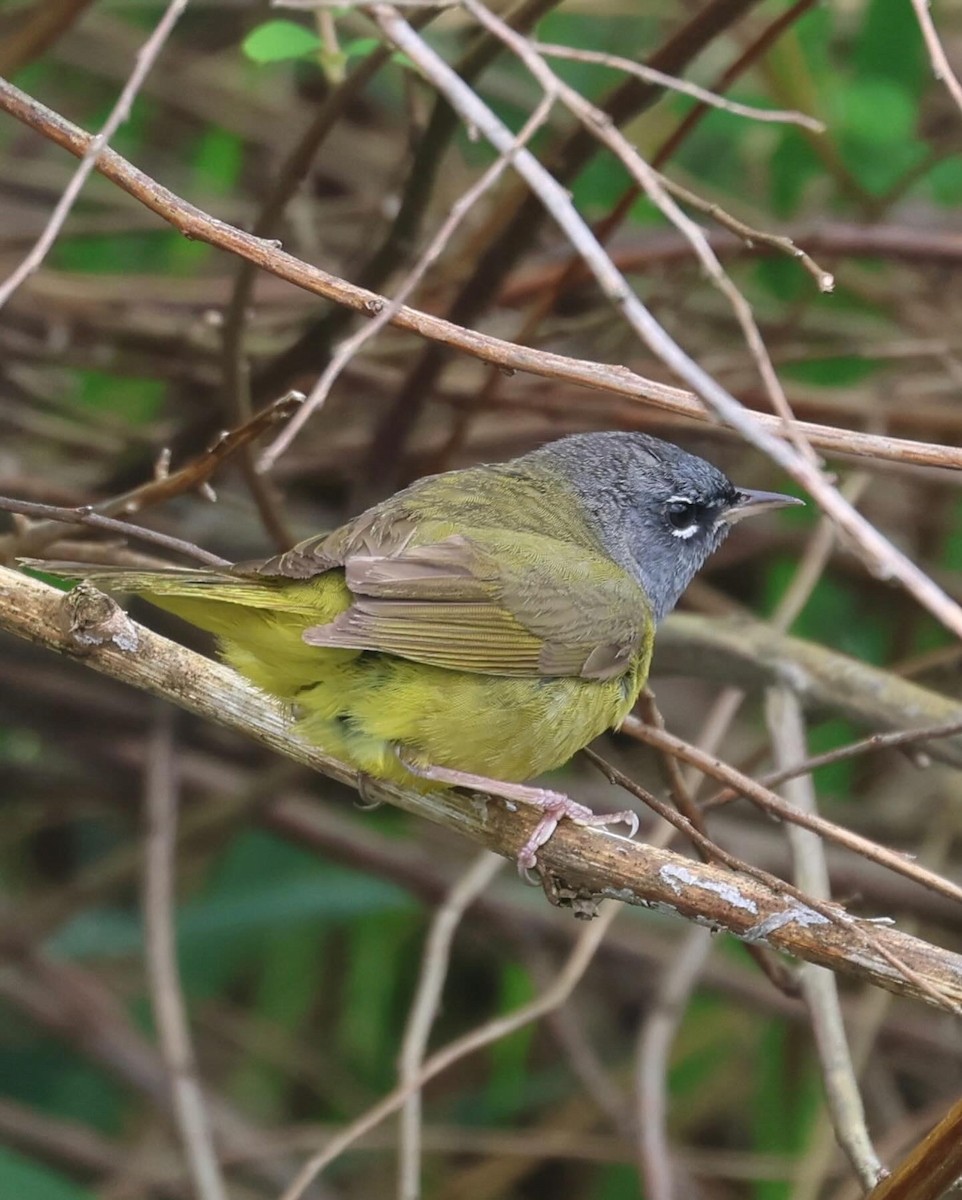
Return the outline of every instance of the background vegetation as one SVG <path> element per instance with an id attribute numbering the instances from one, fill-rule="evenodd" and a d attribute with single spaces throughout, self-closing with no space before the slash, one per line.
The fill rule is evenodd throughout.
<path id="1" fill-rule="evenodd" d="M 145 796 L 178 794 L 175 916 L 179 986 L 188 1010 L 196 1076 L 230 1197 L 280 1196 L 306 1155 L 393 1088 L 431 918 L 451 886 L 476 867 L 466 840 L 388 807 L 360 812 L 349 789 L 13 638 L 0 639 L 0 1197 L 11 1200 L 223 1196 L 199 1177 L 170 1084 L 170 1043 L 158 1034 L 158 979 L 146 969 L 142 892 Z M 797 419 L 899 442 L 817 441 L 846 496 L 951 596 L 962 601 L 960 465 L 962 114 L 932 66 L 911 0 L 530 1 L 496 10 L 532 39 L 648 62 L 749 105 L 802 112 L 825 129 L 715 109 L 597 62 L 550 60 L 561 78 L 614 117 L 637 152 L 704 203 L 686 202 L 752 309 Z M 836 1145 L 812 1028 L 819 1009 L 770 983 L 741 943 L 635 907 L 617 916 L 576 992 L 545 1017 L 452 1066 L 424 1090 L 421 1152 L 406 1132 L 407 1182 L 398 1183 L 396 1122 L 380 1123 L 306 1193 L 322 1197 L 607 1200 L 678 1197 L 849 1198 L 867 1190 Z M 293 386 L 309 391 L 345 336 L 368 325 L 337 304 L 180 233 L 95 171 L 43 262 L 8 298 L 0 316 L 0 494 L 63 507 L 107 502 L 152 478 L 165 449 L 175 470 Z M 159 183 L 216 218 L 262 234 L 330 275 L 393 297 L 460 198 L 496 157 L 365 14 L 349 10 L 280 13 L 261 3 L 191 0 L 109 144 Z M 796 486 L 731 430 L 692 417 L 693 409 L 541 374 L 500 370 L 401 328 L 384 328 L 349 360 L 320 407 L 265 474 L 254 468 L 280 427 L 230 456 L 207 488 L 171 488 L 137 520 L 234 560 L 258 556 L 329 526 L 421 473 L 509 455 L 573 430 L 636 427 L 683 442 L 752 487 Z M 872 573 L 811 505 L 738 532 L 688 593 L 683 608 L 719 619 L 751 612 L 802 638 L 957 700 L 962 692 L 959 641 L 904 591 Z M 679 383 L 621 319 L 510 168 L 481 196 L 408 299 L 419 309 L 507 341 Z M 636 190 L 627 168 L 556 104 L 530 144 L 605 239 L 612 259 L 667 331 L 751 411 L 772 406 L 733 310 L 664 213 Z M 9 0 L 0 10 L 0 75 L 87 131 L 103 126 L 164 8 L 147 0 Z M 957 1017 L 850 981 L 840 996 L 871 1135 L 883 1163 L 894 1167 L 962 1092 Z M 489 881 L 459 922 L 432 1047 L 539 995 L 582 928 L 507 870 Z M 951 756 L 909 746 L 831 762 L 811 775 L 822 815 L 958 879 L 961 788 Z M 652 685 L 668 730 L 756 774 L 785 759 L 766 674 L 691 645 L 691 626 L 674 625 L 656 662 Z M 34 128 L 0 117 L 0 278 L 15 270 L 44 229 L 76 163 Z M 471 11 L 413 8 L 406 15 L 512 130 L 521 130 L 540 100 L 531 75 Z M 858 914 L 890 916 L 933 946 L 962 951 L 958 904 L 832 846 L 832 895 Z M 878 729 L 923 724 L 919 712 L 851 711 L 829 689 L 807 713 L 800 756 L 830 751 Z M 791 877 L 784 827 L 737 803 L 710 815 L 711 838 L 760 867 Z M 598 749 L 657 794 L 705 799 L 717 785 L 623 734 Z M 85 528 L 54 536 L 15 516 L 0 541 L 0 562 L 22 554 L 119 559 L 132 551 Z M 558 782 L 600 809 L 621 803 L 591 765 L 578 759 Z M 962 6 L 943 0 L 934 13 L 950 61 L 962 62 Z M 794 239 L 818 265 L 733 230 L 731 220 Z M 136 609 L 157 629 L 206 650 L 196 633 Z"/>

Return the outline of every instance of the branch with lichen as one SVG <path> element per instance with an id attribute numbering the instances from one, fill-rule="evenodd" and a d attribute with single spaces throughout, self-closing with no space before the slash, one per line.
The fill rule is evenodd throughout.
<path id="1" fill-rule="evenodd" d="M 550 900 L 589 917 L 600 900 L 609 896 L 637 905 L 656 908 L 818 964 L 949 1011 L 962 1010 L 962 957 L 881 923 L 855 918 L 833 903 L 830 917 L 771 882 L 593 829 L 564 822 L 539 854 L 539 872 Z M 285 706 L 251 687 L 229 668 L 194 653 L 132 621 L 107 597 L 85 584 L 66 594 L 17 572 L 0 567 L 0 630 L 61 654 L 251 738 L 272 750 L 357 789 L 358 772 L 301 739 Z M 506 857 L 514 858 L 531 833 L 538 816 L 521 808 L 513 812 L 494 802 L 482 808 L 451 792 L 423 794 L 388 783 L 365 781 L 365 792 L 447 828 Z"/>

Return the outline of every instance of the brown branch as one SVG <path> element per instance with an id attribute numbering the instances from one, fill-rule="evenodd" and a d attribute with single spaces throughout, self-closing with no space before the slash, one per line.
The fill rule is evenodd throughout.
<path id="1" fill-rule="evenodd" d="M 831 972 L 805 963 L 799 973 L 801 994 L 810 1015 L 826 1099 L 827 1112 L 837 1139 L 862 1185 L 870 1190 L 885 1173 L 869 1134 L 852 1051 L 846 1034 L 837 979 Z M 806 757 L 806 731 L 798 699 L 788 688 L 770 688 L 766 695 L 766 717 L 776 763 L 782 764 Z M 824 841 L 814 833 L 791 825 L 786 831 L 791 850 L 796 884 L 806 892 L 825 900 L 832 897 Z M 809 775 L 794 779 L 785 790 L 785 798 L 801 810 L 817 814 L 816 791 Z"/>
<path id="2" fill-rule="evenodd" d="M 938 34 L 929 9 L 929 0 L 911 0 L 930 59 L 934 76 L 943 83 L 958 108 L 962 113 L 962 86 L 952 67 Z"/>
<path id="3" fill-rule="evenodd" d="M 27 10 L 19 24 L 11 32 L 5 28 L 0 47 L 0 75 L 12 75 L 43 54 L 80 19 L 93 0 L 41 0 Z"/>
<path id="4" fill-rule="evenodd" d="M 931 726 L 949 726 L 962 720 L 962 702 L 819 644 L 778 632 L 765 622 L 747 617 L 701 616 L 675 612 L 659 626 L 653 674 L 692 674 L 724 683 L 756 688 L 778 683 L 792 688 L 807 709 L 822 709 L 845 716 L 863 727 L 892 729 L 903 733 L 914 725 L 924 732 Z M 947 732 L 941 739 L 927 742 L 926 751 L 931 758 L 957 767 L 962 765 L 962 737 Z"/>
<path id="5" fill-rule="evenodd" d="M 364 58 L 343 83 L 324 99 L 310 123 L 279 165 L 263 204 L 251 230 L 253 237 L 271 238 L 288 203 L 304 180 L 327 138 L 347 110 L 390 57 L 385 48 L 378 48 Z M 255 287 L 257 268 L 251 260 L 244 260 L 239 265 L 230 297 L 225 308 L 221 336 L 221 352 L 225 408 L 238 421 L 243 421 L 250 412 L 250 379 L 245 353 L 245 338 L 249 308 Z M 279 549 L 287 549 L 292 544 L 269 481 L 256 472 L 252 450 L 245 446 L 241 455 L 242 473 L 265 528 Z"/>
<path id="6" fill-rule="evenodd" d="M 647 726 L 636 717 L 629 716 L 621 727 L 624 732 L 653 747 L 667 749 L 705 774 L 724 782 L 762 810 L 779 819 L 813 832 L 927 888 L 962 904 L 962 887 L 916 863 L 909 858 L 824 818 L 799 810 L 772 791 L 728 764 L 668 732 Z"/>
<path id="7" fill-rule="evenodd" d="M 876 941 L 870 925 L 863 925 L 855 929 L 850 916 L 838 905 L 825 902 L 811 894 L 730 853 L 694 828 L 687 819 L 588 748 L 585 753 L 613 783 L 640 799 L 667 823 L 686 835 L 707 859 L 721 863 L 737 876 L 749 878 L 811 911 L 817 919 L 852 932 L 870 954 L 877 954 L 898 973 L 915 984 L 935 1005 L 940 1006 L 951 999 L 940 991 L 930 991 L 927 981 L 884 945 Z M 767 937 L 749 936 L 745 939 L 752 945 L 760 941 L 767 943 Z M 773 797 L 776 802 L 772 807 L 778 807 L 779 797 Z"/>
<path id="8" fill-rule="evenodd" d="M 145 805 L 147 821 L 143 897 L 146 960 L 154 1016 L 163 1059 L 168 1075 L 174 1114 L 190 1175 L 199 1200 L 227 1200 L 227 1192 L 212 1135 L 210 1118 L 198 1074 L 177 960 L 176 935 L 174 922 L 176 829 L 179 783 L 175 761 L 173 714 L 169 708 L 159 708 L 149 745 L 144 780 Z"/>
<path id="9" fill-rule="evenodd" d="M 653 315 L 611 261 L 572 203 L 570 195 L 540 161 L 525 150 L 517 152 L 515 168 L 583 259 L 602 292 L 639 339 L 667 367 L 694 389 L 708 410 L 783 469 L 815 498 L 822 509 L 851 539 L 869 569 L 883 578 L 896 580 L 949 630 L 962 637 L 962 608 L 843 497 L 822 470 L 790 410 L 746 300 L 723 273 L 696 226 L 661 189 L 651 168 L 641 159 L 605 113 L 588 104 L 580 95 L 559 81 L 528 44 L 476 0 L 462 1 L 488 28 L 496 29 L 545 88 L 556 87 L 559 95 L 596 136 L 614 150 L 663 212 L 690 237 L 712 278 L 732 303 L 772 403 L 783 422 L 773 431 L 765 426 L 681 347 Z M 375 4 L 370 13 L 380 29 L 448 99 L 468 125 L 477 128 L 491 145 L 502 151 L 513 143 L 513 133 L 498 117 L 389 5 Z"/>
<path id="10" fill-rule="evenodd" d="M 187 0 L 168 0 L 168 5 L 157 24 L 137 54 L 134 66 L 100 132 L 91 139 L 74 174 L 63 191 L 49 219 L 36 243 L 19 265 L 0 286 L 0 309 L 24 280 L 37 270 L 52 247 L 87 179 L 96 167 L 98 158 L 120 125 L 125 122 L 136 97 L 187 4 Z"/>
<path id="11" fill-rule="evenodd" d="M 76 1046 L 81 1054 L 105 1066 L 107 1071 L 146 1097 L 162 1112 L 172 1112 L 169 1079 L 162 1060 L 131 1018 L 124 1003 L 92 973 L 72 963 L 60 962 L 32 947 L 20 949 L 15 962 L 8 956 L 6 968 L 0 975 L 0 997 L 56 1037 Z M 247 1156 L 249 1146 L 258 1144 L 262 1131 L 219 1096 L 208 1092 L 206 1099 L 211 1120 L 221 1144 L 229 1153 L 249 1162 L 248 1171 L 273 1192 L 291 1178 L 288 1161 L 270 1162 Z"/>
<path id="12" fill-rule="evenodd" d="M 812 771 L 870 753 L 893 748 L 914 747 L 962 733 L 962 719 L 914 730 L 901 730 L 886 734 L 876 734 L 819 755 L 813 755 L 777 771 L 761 776 L 758 781 L 764 786 L 770 788 Z M 738 795 L 733 789 L 723 789 L 700 804 L 700 811 L 704 812 L 727 803 Z"/>
<path id="13" fill-rule="evenodd" d="M 112 150 L 104 150 L 97 162 L 98 171 L 186 236 L 233 253 L 291 284 L 369 317 L 378 314 L 387 302 L 386 298 L 308 264 L 276 246 L 206 214 L 167 189 Z M 496 338 L 405 306 L 394 317 L 392 325 L 507 370 L 522 371 L 544 378 L 564 380 L 594 389 L 642 401 L 658 409 L 706 423 L 713 420 L 693 392 L 652 380 L 623 367 L 549 353 Z M 962 448 L 868 434 L 800 420 L 795 426 L 813 446 L 824 450 L 869 458 L 956 469 L 962 468 Z M 7 82 L 0 79 L 0 108 L 74 155 L 83 155 L 91 136 Z M 775 432 L 783 426 L 780 418 L 771 414 L 751 414 L 761 427 Z"/>
<path id="14" fill-rule="evenodd" d="M 895 1169 L 866 1196 L 866 1200 L 938 1200 L 950 1194 L 962 1175 L 962 1100 L 959 1100 L 932 1131 L 909 1154 Z"/>
<path id="15" fill-rule="evenodd" d="M 675 1039 L 693 992 L 700 979 L 711 948 L 710 931 L 696 928 L 690 932 L 669 969 L 660 977 L 656 996 L 639 1031 L 635 1056 L 635 1136 L 640 1175 L 645 1185 L 645 1195 L 651 1200 L 671 1200 L 679 1194 L 668 1138 L 668 1072 Z"/>
<path id="16" fill-rule="evenodd" d="M 885 926 L 850 918 L 838 925 L 755 879 L 565 821 L 538 857 L 554 900 L 588 912 L 600 897 L 611 896 L 636 904 L 659 907 L 799 957 L 860 978 L 897 993 L 922 998 L 950 1009 L 962 1002 L 962 957 Z M 84 662 L 87 666 L 177 704 L 226 728 L 235 729 L 283 755 L 357 788 L 357 772 L 296 736 L 284 707 L 244 683 L 235 673 L 126 620 L 122 632 L 113 628 L 102 645 L 80 647 L 63 626 L 65 603 L 74 625 L 83 623 L 82 600 L 72 602 L 50 586 L 0 567 L 0 629 Z M 378 797 L 444 826 L 507 857 L 515 857 L 531 833 L 538 816 L 490 802 L 485 813 L 450 791 L 425 795 L 380 781 L 372 787 Z M 867 952 L 857 930 L 867 928 L 883 953 Z M 905 963 L 925 987 L 891 967 L 887 954 Z M 108 639 L 113 636 L 136 648 L 135 654 Z"/>
<path id="17" fill-rule="evenodd" d="M 300 1200 L 308 1186 L 319 1173 L 362 1136 L 402 1106 L 410 1094 L 462 1058 L 503 1038 L 548 1014 L 564 1004 L 592 961 L 621 906 L 616 903 L 608 903 L 599 918 L 580 933 L 566 961 L 549 984 L 531 1001 L 502 1016 L 496 1017 L 449 1043 L 426 1060 L 415 1078 L 399 1085 L 353 1122 L 333 1137 L 327 1145 L 308 1160 L 293 1183 L 284 1193 L 280 1200 Z"/>
<path id="18" fill-rule="evenodd" d="M 212 566 L 226 566 L 226 561 L 186 542 L 112 518 L 116 514 L 129 515 L 191 491 L 200 490 L 210 498 L 209 480 L 228 458 L 295 413 L 303 401 L 302 393 L 290 392 L 236 428 L 222 434 L 210 448 L 172 474 L 160 469 L 156 477 L 123 494 L 93 505 L 72 509 L 4 498 L 0 498 L 0 510 L 43 519 L 33 526 L 10 535 L 0 536 L 0 562 L 40 554 L 55 541 L 65 536 L 64 523 L 86 525 L 146 541 L 177 553 L 187 554 Z"/>
<path id="19" fill-rule="evenodd" d="M 804 223 L 789 226 L 783 231 L 792 241 L 803 246 L 813 255 L 878 258 L 918 265 L 930 264 L 956 266 L 962 261 L 962 238 L 952 229 L 926 229 L 894 224 L 863 225 L 829 221 L 815 225 Z M 627 274 L 693 262 L 694 254 L 690 241 L 676 230 L 656 230 L 648 232 L 633 232 L 611 247 L 609 253 L 620 269 Z M 497 300 L 504 305 L 520 305 L 542 294 L 544 290 L 558 286 L 569 266 L 568 257 L 555 253 L 546 255 L 516 272 L 506 284 Z M 748 247 L 744 239 L 728 231 L 706 229 L 703 234 L 716 255 L 726 257 L 748 254 L 765 257 L 775 253 L 775 248 L 764 244 Z M 579 272 L 578 279 L 583 281 L 583 272 Z"/>
<path id="20" fill-rule="evenodd" d="M 154 545 L 175 553 L 189 556 L 208 566 L 223 567 L 231 565 L 228 561 L 184 540 L 123 521 L 101 515 L 88 506 L 74 509 L 17 500 L 12 498 L 0 497 L 0 510 L 24 516 L 36 517 L 59 522 L 90 527 L 132 538 Z M 37 566 L 42 567 L 42 562 L 37 562 Z"/>

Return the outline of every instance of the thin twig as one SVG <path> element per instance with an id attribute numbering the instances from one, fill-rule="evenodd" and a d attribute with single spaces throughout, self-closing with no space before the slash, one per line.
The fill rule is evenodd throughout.
<path id="1" fill-rule="evenodd" d="M 753 38 L 748 41 L 741 54 L 716 77 L 711 87 L 713 93 L 720 94 L 734 83 L 754 64 L 763 58 L 787 30 L 807 12 L 818 0 L 796 0 L 793 4 L 777 16 Z M 674 156 L 682 143 L 711 110 L 702 102 L 691 109 L 652 155 L 652 164 L 659 169 Z M 629 203 L 620 203 L 618 208 L 626 214 L 629 209 Z"/>
<path id="2" fill-rule="evenodd" d="M 565 1002 L 587 969 L 608 929 L 621 908 L 621 904 L 607 902 L 597 919 L 587 926 L 575 943 L 566 961 L 549 987 L 533 1000 L 504 1016 L 496 1018 L 452 1042 L 429 1058 L 414 1078 L 391 1092 L 343 1131 L 307 1162 L 281 1200 L 298 1200 L 315 1177 L 360 1137 L 400 1108 L 409 1095 L 457 1061 L 482 1048 L 506 1037 L 543 1016 Z"/>
<path id="3" fill-rule="evenodd" d="M 34 246 L 21 263 L 0 286 L 0 310 L 25 279 L 38 269 L 58 236 L 85 182 L 97 165 L 98 160 L 116 130 L 128 118 L 131 105 L 189 0 L 171 0 L 161 19 L 137 55 L 135 65 L 100 132 L 92 138 L 67 186 L 63 191 L 47 224 Z"/>
<path id="4" fill-rule="evenodd" d="M 569 194 L 529 152 L 520 150 L 513 163 L 583 257 L 600 287 L 646 345 L 697 392 L 708 408 L 789 473 L 815 497 L 825 512 L 854 540 L 868 566 L 883 577 L 896 579 L 948 628 L 962 637 L 962 608 L 864 518 L 838 492 L 806 454 L 768 430 L 675 342 L 638 298 L 575 209 Z M 384 34 L 418 66 L 467 121 L 477 127 L 498 151 L 504 151 L 514 142 L 512 133 L 395 11 L 386 5 L 374 5 L 370 11 Z M 495 28 L 528 62 L 527 44 L 474 0 L 461 0 L 482 22 Z M 782 395 L 762 344 L 745 329 L 772 398 Z M 702 233 L 666 196 L 662 202 L 676 224 L 704 242 Z M 595 123 L 598 136 L 619 134 L 603 113 Z M 643 177 L 657 196 L 657 182 L 641 159 L 635 156 Z M 741 317 L 752 317 L 742 296 L 730 295 Z M 799 423 L 787 421 L 792 440 L 803 437 Z"/>
<path id="5" fill-rule="evenodd" d="M 399 1059 L 399 1086 L 412 1089 L 422 1066 L 430 1032 L 437 1014 L 448 969 L 452 941 L 465 911 L 505 864 L 505 859 L 484 850 L 458 880 L 434 915 L 425 945 L 418 985 L 411 1005 Z M 403 1104 L 399 1125 L 398 1200 L 416 1200 L 420 1195 L 421 1125 L 422 1115 L 420 1090 L 411 1090 Z"/>
<path id="6" fill-rule="evenodd" d="M 709 842 L 703 808 L 696 803 L 678 758 L 664 749 L 659 757 L 668 785 L 670 793 L 677 809 L 706 840 L 696 845 L 696 851 L 704 862 L 713 861 L 708 849 Z M 793 995 L 797 992 L 794 981 L 783 968 L 781 962 L 772 957 L 766 947 L 749 945 L 747 949 L 759 967 L 775 986 L 787 994 Z M 643 721 L 654 728 L 665 730 L 666 725 L 652 693 L 647 687 L 639 700 L 638 711 Z"/>
<path id="7" fill-rule="evenodd" d="M 158 546 L 171 552 L 188 556 L 205 565 L 217 568 L 231 566 L 230 562 L 184 540 L 94 512 L 90 507 L 67 508 L 0 497 L 0 510 L 31 517 L 42 518 L 59 522 L 93 527 Z"/>
<path id="8" fill-rule="evenodd" d="M 635 1073 L 635 1129 L 640 1173 L 644 1183 L 644 1193 L 648 1200 L 674 1200 L 679 1193 L 674 1190 L 671 1155 L 667 1135 L 667 1102 L 668 1072 L 670 1053 L 689 998 L 705 964 L 712 945 L 710 930 L 694 928 L 686 938 L 668 972 L 662 977 L 654 1003 L 640 1030 L 636 1052 Z"/>
<path id="9" fill-rule="evenodd" d="M 666 748 L 683 760 L 697 766 L 702 771 L 736 788 L 741 795 L 767 813 L 819 835 L 955 901 L 962 902 L 962 888 L 907 858 L 822 817 L 799 810 L 772 791 L 730 765 L 665 731 L 651 728 L 635 717 L 628 716 L 621 729 L 641 741 L 658 748 Z"/>
<path id="10" fill-rule="evenodd" d="M 766 622 L 746 615 L 729 618 L 675 612 L 665 619 L 658 631 L 658 672 L 687 675 L 759 688 L 779 683 L 793 688 L 808 710 L 831 712 L 845 717 L 864 728 L 905 731 L 906 727 L 925 728 L 962 720 L 962 704 L 959 700 L 814 642 L 777 632 Z M 949 735 L 929 743 L 927 753 L 934 759 L 957 767 L 962 765 L 962 737 Z"/>
<path id="11" fill-rule="evenodd" d="M 832 973 L 809 963 L 800 968 L 801 991 L 812 1021 L 829 1113 L 836 1136 L 864 1188 L 873 1188 L 885 1171 L 870 1138 L 842 1015 L 836 978 Z M 806 752 L 804 723 L 798 699 L 786 688 L 774 688 L 766 694 L 766 717 L 777 766 L 804 759 Z M 811 831 L 789 825 L 787 833 L 794 863 L 796 884 L 807 893 L 828 900 L 832 895 L 822 839 Z M 786 787 L 786 799 L 800 810 L 816 814 L 817 808 L 811 776 L 800 776 Z"/>
<path id="12" fill-rule="evenodd" d="M 962 87 L 951 66 L 932 19 L 928 0 L 911 0 L 931 62 L 935 78 L 943 82 L 958 108 L 962 111 Z"/>
<path id="13" fill-rule="evenodd" d="M 252 235 L 259 238 L 272 238 L 288 202 L 303 183 L 317 155 L 343 115 L 390 57 L 386 48 L 379 47 L 361 61 L 341 85 L 328 94 L 295 144 L 278 165 L 259 213 L 251 228 Z M 221 355 L 226 409 L 242 422 L 250 413 L 250 370 L 245 354 L 245 338 L 257 273 L 255 263 L 241 259 L 232 291 L 225 309 L 221 335 Z M 257 508 L 263 525 L 279 549 L 288 549 L 292 543 L 271 483 L 256 470 L 252 448 L 244 447 L 241 462 L 245 481 Z"/>
<path id="14" fill-rule="evenodd" d="M 679 201 L 706 214 L 738 237 L 750 248 L 757 244 L 765 245 L 797 261 L 813 278 L 820 292 L 831 293 L 836 285 L 833 274 L 822 267 L 788 236 L 775 234 L 751 226 L 728 212 L 716 203 L 705 199 L 660 172 L 657 177 L 662 187 Z"/>
<path id="15" fill-rule="evenodd" d="M 309 395 L 302 409 L 261 456 L 257 466 L 260 472 L 269 471 L 313 413 L 323 405 L 334 383 L 362 346 L 393 320 L 429 269 L 438 259 L 473 206 L 493 187 L 511 164 L 518 151 L 524 147 L 547 120 L 554 102 L 553 96 L 546 95 L 508 148 L 485 170 L 479 178 L 451 207 L 449 214 L 395 292 L 391 300 L 380 309 L 373 319 L 340 344 Z"/>
<path id="16" fill-rule="evenodd" d="M 817 769 L 885 749 L 915 746 L 962 733 L 962 719 L 924 728 L 876 734 L 787 766 L 781 769 L 759 777 L 758 782 L 764 787 L 773 788 L 800 775 L 808 774 Z M 726 804 L 739 796 L 735 789 L 725 788 L 703 802 L 700 807 L 704 811 Z"/>
<path id="17" fill-rule="evenodd" d="M 783 893 L 798 903 L 804 904 L 828 924 L 850 929 L 854 920 L 839 905 L 822 901 L 803 892 L 798 888 L 743 860 L 725 850 L 697 830 L 687 819 L 588 748 L 584 752 L 606 774 L 610 781 L 640 799 L 661 817 L 687 836 L 692 843 L 704 851 L 706 859 L 723 864 L 731 871 L 753 879 Z M 866 923 L 859 927 L 856 935 L 865 948 L 880 953 L 893 968 L 927 989 L 928 985 L 911 966 L 877 942 L 874 932 L 869 932 L 870 924 Z M 932 995 L 932 999 L 949 1000 L 947 995 L 937 993 Z M 764 940 L 750 936 L 746 939 L 750 942 Z M 957 1012 L 962 1015 L 962 1006 L 958 1006 Z"/>
<path id="18" fill-rule="evenodd" d="M 664 185 L 663 177 L 647 163 L 604 111 L 596 107 L 558 77 L 525 39 L 489 10 L 480 0 L 462 0 L 463 5 L 487 28 L 498 35 L 517 56 L 544 89 L 556 94 L 588 131 L 612 151 L 654 205 L 689 240 L 708 277 L 729 302 L 757 368 L 770 404 L 783 421 L 782 433 L 793 443 L 801 461 L 816 467 L 816 457 L 800 430 L 772 363 L 750 305 L 723 268 L 700 228 L 675 204 Z M 666 351 L 678 351 L 691 366 L 695 365 L 645 308 L 586 224 L 578 218 L 578 232 L 582 240 L 582 252 L 590 251 L 587 264 L 604 291 L 647 345 L 667 363 Z M 544 180 L 527 179 L 533 190 L 542 195 Z M 746 411 L 735 401 L 740 416 Z M 565 227 L 570 239 L 572 229 Z"/>
<path id="19" fill-rule="evenodd" d="M 509 371 L 521 371 L 644 402 L 653 408 L 704 423 L 714 420 L 697 393 L 642 376 L 625 367 L 574 358 L 507 341 L 406 306 L 395 315 L 394 326 Z M 379 312 L 386 298 L 312 266 L 278 248 L 276 243 L 253 236 L 196 208 L 138 169 L 111 149 L 103 150 L 95 169 L 184 235 L 233 253 L 295 286 L 360 313 Z M 813 422 L 797 421 L 797 426 L 813 446 L 826 451 L 915 465 L 954 469 L 962 468 L 962 448 L 871 434 Z M 75 155 L 81 156 L 91 140 L 89 135 L 8 82 L 0 78 L 0 108 Z M 759 412 L 750 414 L 754 430 L 778 430 L 783 426 L 780 416 Z M 733 402 L 727 393 L 721 393 L 723 403 Z M 736 411 L 732 425 L 741 432 Z"/>
<path id="20" fill-rule="evenodd" d="M 171 474 L 167 472 L 165 455 L 160 456 L 163 467 L 154 478 L 124 493 L 77 510 L 57 509 L 59 513 L 75 511 L 101 517 L 128 515 L 164 502 L 190 491 L 199 491 L 210 499 L 213 495 L 208 482 L 228 458 L 251 443 L 275 425 L 288 419 L 303 401 L 302 393 L 291 391 L 238 426 L 220 435 L 211 447 Z M 0 536 L 0 560 L 41 554 L 51 543 L 64 537 L 63 521 L 73 519 L 60 516 L 39 522 L 12 535 Z M 190 552 L 195 557 L 207 553 L 194 547 Z M 133 536 L 132 527 L 116 530 Z M 174 538 L 164 548 L 177 549 Z M 223 560 L 219 560 L 209 565 L 223 565 Z M 85 524 L 99 524 L 86 520 Z"/>
<path id="21" fill-rule="evenodd" d="M 203 1093 L 199 1083 L 178 969 L 174 923 L 174 853 L 176 842 L 177 783 L 174 756 L 172 709 L 158 707 L 154 731 L 149 743 L 145 787 L 147 829 L 146 836 L 144 890 L 145 950 L 153 1009 L 162 1053 L 167 1068 L 176 1119 L 190 1174 L 199 1200 L 227 1200 L 228 1196 L 214 1145 Z"/>
<path id="22" fill-rule="evenodd" d="M 819 134 L 825 132 L 826 126 L 821 120 L 793 110 L 767 109 L 740 103 L 681 78 L 670 75 L 633 60 L 603 52 L 530 40 L 531 47 L 543 56 L 597 64 L 627 73 L 670 90 L 692 97 L 705 105 L 758 121 L 798 125 Z"/>

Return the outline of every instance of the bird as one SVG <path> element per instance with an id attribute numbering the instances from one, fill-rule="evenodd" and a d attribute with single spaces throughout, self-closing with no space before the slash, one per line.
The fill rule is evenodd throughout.
<path id="1" fill-rule="evenodd" d="M 85 577 L 106 590 L 135 593 L 216 636 L 223 659 L 258 688 L 290 704 L 303 737 L 373 780 L 391 780 L 420 789 L 462 788 L 535 807 L 540 820 L 517 854 L 519 868 L 530 869 L 562 818 L 584 825 L 638 824 L 634 812 L 598 814 L 564 794 L 528 781 L 563 765 L 606 729 L 619 728 L 646 684 L 657 623 L 672 609 L 700 567 L 741 519 L 803 501 L 788 495 L 736 487 L 717 467 L 675 445 L 641 432 L 590 432 L 563 437 L 507 462 L 479 465 L 421 478 L 332 531 L 313 536 L 275 557 L 218 569 L 175 567 L 147 570 L 50 563 L 46 568 L 67 577 Z"/>

